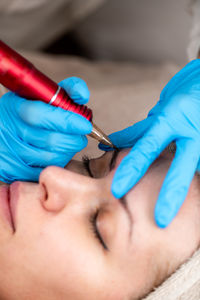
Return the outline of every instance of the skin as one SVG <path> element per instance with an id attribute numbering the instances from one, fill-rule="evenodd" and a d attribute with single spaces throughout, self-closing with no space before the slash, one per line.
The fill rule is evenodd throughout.
<path id="1" fill-rule="evenodd" d="M 154 207 L 162 183 L 171 162 L 172 156 L 165 153 L 152 165 L 144 177 L 127 195 L 126 199 L 118 200 L 113 197 L 110 191 L 113 175 L 122 158 L 130 151 L 125 149 L 119 153 L 114 169 L 109 172 L 109 164 L 112 157 L 112 152 L 108 152 L 100 158 L 90 161 L 90 170 L 95 178 L 90 178 L 82 164 L 73 161 L 67 166 L 67 170 L 56 167 L 48 167 L 41 173 L 39 184 L 31 183 L 16 182 L 10 186 L 11 205 L 14 198 L 17 200 L 14 221 L 14 231 L 0 208 L 0 293 L 1 299 L 15 300 L 36 299 L 100 300 L 117 300 L 136 299 L 148 293 L 154 285 L 158 285 L 195 251 L 199 244 L 200 234 L 199 178 L 195 176 L 191 185 L 187 198 L 177 216 L 167 229 L 159 229 L 154 222 Z M 108 249 L 105 249 L 93 233 L 90 218 L 98 211 L 96 225 L 101 236 Z"/>

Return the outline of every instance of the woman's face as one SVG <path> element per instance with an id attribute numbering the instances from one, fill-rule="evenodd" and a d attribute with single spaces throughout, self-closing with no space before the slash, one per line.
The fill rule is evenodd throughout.
<path id="1" fill-rule="evenodd" d="M 39 184 L 31 183 L 16 182 L 9 187 L 3 186 L 0 191 L 0 299 L 30 299 L 34 299 L 103 300 L 115 300 L 128 299 L 132 295 L 136 298 L 145 294 L 155 285 L 159 283 L 188 257 L 192 254 L 198 245 L 200 236 L 199 229 L 200 222 L 198 177 L 194 178 L 187 198 L 176 218 L 167 229 L 159 229 L 154 222 L 154 208 L 159 191 L 172 158 L 168 155 L 163 155 L 152 165 L 147 173 L 137 185 L 121 200 L 115 199 L 110 192 L 113 175 L 119 163 L 130 150 L 123 150 L 117 155 L 113 152 L 106 153 L 101 158 L 89 161 L 90 176 L 82 164 L 72 161 L 66 169 L 55 167 L 48 167 L 41 174 Z M 8 190 L 11 213 L 11 218 L 8 210 L 7 201 Z"/>

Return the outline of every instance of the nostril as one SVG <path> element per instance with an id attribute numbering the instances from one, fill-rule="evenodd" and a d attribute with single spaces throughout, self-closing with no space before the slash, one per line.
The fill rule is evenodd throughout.
<path id="1" fill-rule="evenodd" d="M 58 190 L 55 189 L 51 186 L 47 185 L 42 182 L 40 182 L 40 185 L 43 192 L 43 194 L 41 198 L 41 204 L 44 209 L 45 210 L 49 212 L 56 213 L 61 212 L 65 207 L 66 201 L 65 197 L 62 196 L 62 193 L 59 193 Z"/>
<path id="2" fill-rule="evenodd" d="M 40 182 L 39 184 L 40 186 L 40 197 L 39 195 L 40 202 L 43 208 L 46 209 L 46 204 L 48 203 L 48 199 L 49 195 L 46 187 L 45 184 Z"/>
<path id="3" fill-rule="evenodd" d="M 47 201 L 48 197 L 48 192 L 46 188 L 45 184 L 41 183 L 41 185 L 43 189 L 44 193 L 43 197 L 43 201 Z"/>

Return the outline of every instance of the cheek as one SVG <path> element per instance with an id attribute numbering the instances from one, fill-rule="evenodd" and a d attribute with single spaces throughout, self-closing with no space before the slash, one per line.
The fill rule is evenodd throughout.
<path id="1" fill-rule="evenodd" d="M 145 179 L 141 179 L 141 180 L 127 195 L 127 199 L 131 211 L 134 224 L 138 224 L 138 226 L 143 226 L 143 224 L 152 224 L 154 221 L 154 212 L 155 200 L 158 194 L 158 193 L 155 192 L 155 187 L 153 191 L 152 190 L 149 186 L 149 182 L 145 182 L 147 181 Z M 151 183 L 150 186 L 151 188 Z"/>
<path id="2" fill-rule="evenodd" d="M 162 179 L 159 172 L 159 176 L 152 171 L 149 171 L 147 175 L 143 177 L 127 195 L 127 201 L 129 205 L 133 220 L 133 243 L 134 247 L 140 251 L 142 251 L 152 245 L 152 243 L 157 242 L 157 235 L 159 231 L 154 219 L 154 214 L 155 206 L 159 193 L 161 185 Z M 164 177 L 164 173 L 162 176 Z"/>
<path id="3" fill-rule="evenodd" d="M 18 267 L 23 265 L 28 269 L 31 276 L 40 286 L 49 286 L 49 289 L 64 291 L 66 296 L 71 296 L 70 299 L 76 299 L 75 295 L 80 291 L 89 295 L 90 291 L 87 287 L 92 286 L 97 286 L 105 276 L 104 267 L 105 263 L 100 256 L 98 252 L 91 242 L 85 232 L 80 230 L 80 224 L 73 219 L 68 218 L 68 222 L 55 218 L 48 221 L 37 236 L 33 236 L 29 241 L 29 246 L 24 247 L 18 240 Z M 23 273 L 23 266 L 20 271 Z M 81 297 L 77 299 L 83 299 Z"/>
<path id="4" fill-rule="evenodd" d="M 158 198 L 159 194 L 161 188 L 169 166 L 169 162 L 163 162 L 161 165 L 159 161 L 154 163 L 144 176 L 133 188 L 128 194 L 127 197 L 132 212 L 135 219 L 143 221 L 151 225 L 155 226 L 154 215 L 155 206 Z"/>

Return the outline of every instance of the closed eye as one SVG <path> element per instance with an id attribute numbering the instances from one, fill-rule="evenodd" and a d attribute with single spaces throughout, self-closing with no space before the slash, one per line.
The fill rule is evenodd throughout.
<path id="1" fill-rule="evenodd" d="M 99 213 L 98 209 L 90 218 L 90 224 L 92 225 L 91 228 L 93 232 L 95 237 L 100 243 L 104 250 L 108 250 L 108 248 L 103 239 L 96 225 L 96 221 Z"/>

